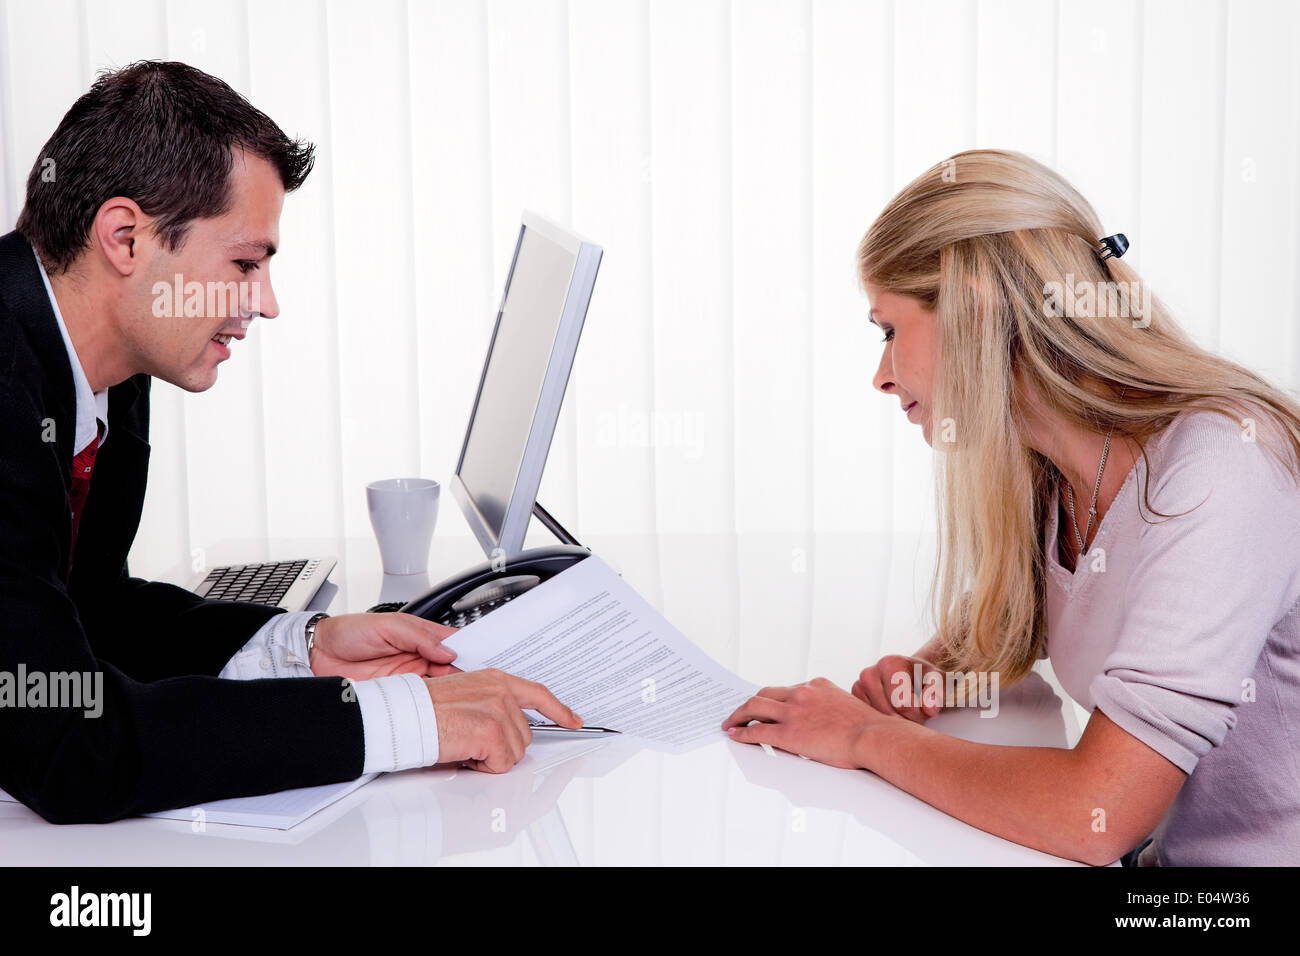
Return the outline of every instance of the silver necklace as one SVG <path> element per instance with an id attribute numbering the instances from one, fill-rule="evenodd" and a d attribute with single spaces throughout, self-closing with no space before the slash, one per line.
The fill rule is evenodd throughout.
<path id="1" fill-rule="evenodd" d="M 1107 436 L 1103 450 L 1099 470 L 1088 513 L 1088 523 L 1081 536 L 1075 514 L 1072 487 L 1067 479 L 1067 493 L 1070 516 L 1073 524 L 1078 547 L 1078 552 L 1081 557 L 1085 550 L 1085 541 L 1090 531 L 1093 520 L 1096 514 L 1096 505 L 1103 471 L 1106 463 L 1113 427 Z"/>

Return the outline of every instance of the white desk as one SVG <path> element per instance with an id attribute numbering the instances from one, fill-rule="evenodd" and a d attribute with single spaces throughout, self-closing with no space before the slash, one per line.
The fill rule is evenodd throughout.
<path id="1" fill-rule="evenodd" d="M 185 822 L 133 819 L 106 825 L 52 826 L 21 805 L 0 803 L 0 843 L 5 863 L 53 865 L 726 864 L 1045 865 L 1070 864 L 969 827 L 864 771 L 846 771 L 727 740 L 720 734 L 717 742 L 680 756 L 630 750 L 620 740 L 539 773 L 522 768 L 497 776 L 462 770 L 415 770 L 381 777 L 288 832 L 208 824 L 201 833 Z M 792 683 L 822 672 L 845 687 L 867 661 L 853 648 L 853 609 L 870 588 L 871 569 L 832 556 L 871 554 L 871 543 L 842 536 L 810 540 L 774 535 L 633 537 L 587 542 L 706 651 L 756 683 Z M 469 538 L 438 537 L 428 577 L 384 579 L 373 540 L 226 542 L 207 549 L 210 565 L 334 553 L 340 560 L 327 593 L 314 606 L 328 602 L 332 613 L 359 611 L 378 601 L 406 599 L 483 557 Z M 999 716 L 990 720 L 971 710 L 941 714 L 928 726 L 967 739 L 1016 745 L 1070 746 L 1079 734 L 1072 715 L 1042 678 L 1036 675 L 1001 695 Z M 812 572 L 788 561 L 792 548 L 799 549 Z M 839 653 L 849 667 L 818 668 Z M 188 582 L 188 568 L 178 568 L 171 581 Z M 835 637 L 834 647 L 819 639 L 819 628 Z"/>

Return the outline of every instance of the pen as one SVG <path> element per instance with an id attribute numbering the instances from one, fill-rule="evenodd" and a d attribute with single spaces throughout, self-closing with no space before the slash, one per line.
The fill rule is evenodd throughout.
<path id="1" fill-rule="evenodd" d="M 553 724 L 542 724 L 540 725 L 531 725 L 530 728 L 533 732 L 559 732 L 571 734 L 581 734 L 585 733 L 598 734 L 602 733 L 617 734 L 622 733 L 618 731 L 602 727 L 586 726 L 577 729 L 567 728 Z"/>

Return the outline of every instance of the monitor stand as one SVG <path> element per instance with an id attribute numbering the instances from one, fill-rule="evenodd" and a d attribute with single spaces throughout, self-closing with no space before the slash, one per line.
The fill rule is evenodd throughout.
<path id="1" fill-rule="evenodd" d="M 532 512 L 535 517 L 564 544 L 581 547 L 577 539 L 564 528 L 540 503 L 535 501 Z"/>

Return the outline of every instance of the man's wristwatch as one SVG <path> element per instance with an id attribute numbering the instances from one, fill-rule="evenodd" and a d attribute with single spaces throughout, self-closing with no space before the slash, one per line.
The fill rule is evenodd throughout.
<path id="1" fill-rule="evenodd" d="M 310 657 L 315 641 L 315 633 L 318 622 L 330 616 L 323 612 L 318 612 L 311 617 L 306 623 L 305 630 L 307 653 L 307 662 L 310 667 Z"/>

